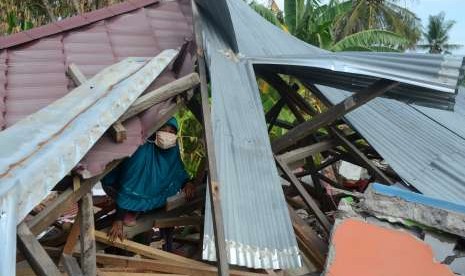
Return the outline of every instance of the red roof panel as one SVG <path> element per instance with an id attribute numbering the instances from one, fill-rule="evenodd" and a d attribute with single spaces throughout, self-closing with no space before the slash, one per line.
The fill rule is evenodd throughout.
<path id="1" fill-rule="evenodd" d="M 193 39 L 190 19 L 183 16 L 188 10 L 187 0 L 179 0 L 183 7 L 176 1 L 159 3 L 155 0 L 132 0 L 126 3 L 70 18 L 25 32 L 6 37 L 0 39 L 0 125 L 2 129 L 11 125 L 62 97 L 75 85 L 66 75 L 67 66 L 73 62 L 89 78 L 104 68 L 129 56 L 154 56 L 167 48 L 180 48 L 184 41 Z M 98 174 L 109 162 L 132 154 L 145 139 L 145 133 L 173 103 L 168 101 L 154 107 L 140 116 L 125 123 L 128 138 L 124 143 L 116 144 L 108 137 L 102 137 L 81 162 L 80 169 L 87 176 Z M 167 70 L 149 87 L 152 89 L 175 79 L 174 72 Z M 183 75 L 193 70 L 189 56 L 183 66 Z"/>
<path id="2" fill-rule="evenodd" d="M 59 26 L 62 30 L 69 30 L 83 26 L 93 22 L 88 20 L 85 16 L 80 15 L 76 15 L 65 19 L 66 20 L 60 20 L 55 23 L 50 24 L 52 25 L 55 24 Z"/>
<path id="3" fill-rule="evenodd" d="M 51 24 L 49 24 L 35 28 L 28 30 L 25 33 L 32 38 L 36 39 L 39 38 L 43 37 L 44 32 L 45 33 L 50 34 L 56 34 L 64 30 L 57 24 L 53 23 Z"/>

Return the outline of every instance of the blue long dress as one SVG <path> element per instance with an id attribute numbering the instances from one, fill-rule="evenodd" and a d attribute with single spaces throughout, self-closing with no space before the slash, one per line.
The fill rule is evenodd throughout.
<path id="1" fill-rule="evenodd" d="M 182 162 L 178 145 L 169 149 L 162 149 L 158 147 L 153 143 L 148 142 L 139 147 L 137 151 L 111 172 L 102 180 L 102 184 L 112 186 L 117 191 L 116 202 L 119 208 L 131 211 L 149 211 L 164 206 L 167 198 L 177 193 L 188 180 L 188 175 Z M 176 121 L 172 119 L 168 123 L 177 129 Z"/>

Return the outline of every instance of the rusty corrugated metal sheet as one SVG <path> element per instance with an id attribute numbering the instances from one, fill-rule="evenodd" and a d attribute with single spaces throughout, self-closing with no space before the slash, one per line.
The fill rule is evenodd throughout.
<path id="1" fill-rule="evenodd" d="M 104 68 L 129 56 L 155 56 L 163 50 L 180 48 L 186 40 L 191 40 L 192 36 L 190 4 L 189 0 L 167 1 L 145 0 L 132 0 L 124 4 L 120 4 L 57 22 L 60 30 L 48 25 L 10 36 L 0 38 L 0 65 L 0 129 L 6 129 L 26 116 L 35 112 L 67 94 L 75 85 L 66 75 L 67 66 L 71 63 L 75 63 L 86 77 L 90 78 Z M 135 118 L 125 122 L 128 138 L 124 143 L 116 144 L 105 135 L 84 158 L 77 169 L 87 178 L 102 171 L 107 163 L 132 154 L 145 139 L 145 130 L 152 126 L 157 119 L 157 115 L 173 105 L 172 101 L 166 101 Z M 179 77 L 167 69 L 148 90 L 163 85 Z M 190 73 L 192 69 L 191 53 L 188 53 L 179 76 Z"/>
<path id="2" fill-rule="evenodd" d="M 62 178 L 66 176 L 113 123 L 119 118 L 176 56 L 179 51 L 173 50 L 165 50 L 154 58 L 128 58 L 101 71 L 97 75 L 75 89 L 70 93 L 31 115 L 26 117 L 0 133 L 0 232 L 6 232 L 15 234 L 16 225 L 20 223 L 32 209 L 44 199 L 49 192 Z M 14 274 L 15 247 L 0 246 L 0 275 L 10 275 Z"/>

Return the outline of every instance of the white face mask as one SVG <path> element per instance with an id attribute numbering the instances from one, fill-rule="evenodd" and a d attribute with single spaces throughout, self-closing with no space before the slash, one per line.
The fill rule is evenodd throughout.
<path id="1" fill-rule="evenodd" d="M 177 138 L 176 134 L 164 131 L 157 131 L 156 136 L 155 143 L 159 148 L 164 149 L 168 149 L 174 147 L 176 144 Z"/>

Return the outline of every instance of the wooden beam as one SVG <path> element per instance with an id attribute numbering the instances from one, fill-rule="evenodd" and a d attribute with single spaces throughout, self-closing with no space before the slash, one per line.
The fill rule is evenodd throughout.
<path id="1" fill-rule="evenodd" d="M 286 97 L 288 100 L 294 104 L 301 110 L 309 115 L 313 116 L 317 114 L 317 111 L 298 93 L 295 89 L 291 87 L 278 75 L 274 73 L 270 72 L 265 72 L 262 70 L 258 72 L 261 77 L 279 92 L 282 97 Z"/>
<path id="2" fill-rule="evenodd" d="M 218 275 L 218 268 L 211 266 L 196 266 L 176 263 L 167 261 L 143 259 L 130 257 L 126 257 L 107 254 L 97 254 L 97 263 L 104 265 L 109 265 L 121 267 L 145 269 L 160 272 L 179 274 L 183 274 L 195 276 L 214 276 Z M 230 270 L 230 275 L 237 276 L 263 276 L 264 274 L 255 273 L 244 271 L 234 270 Z"/>
<path id="3" fill-rule="evenodd" d="M 289 179 L 291 183 L 297 190 L 304 200 L 307 205 L 310 209 L 315 215 L 317 219 L 321 224 L 326 233 L 329 234 L 330 232 L 331 225 L 328 219 L 325 215 L 320 209 L 317 204 L 314 200 L 308 193 L 301 183 L 295 176 L 284 161 L 279 157 L 275 156 L 276 163 L 277 165 L 288 179 Z"/>
<path id="4" fill-rule="evenodd" d="M 157 228 L 164 228 L 181 226 L 200 225 L 203 221 L 203 217 L 201 216 L 183 216 L 185 217 L 164 218 L 155 220 L 154 223 L 154 227 Z"/>
<path id="5" fill-rule="evenodd" d="M 319 271 L 322 271 L 324 267 L 328 250 L 328 246 L 306 222 L 297 214 L 293 208 L 289 206 L 290 215 L 295 233 L 297 237 L 300 248 L 309 259 L 315 266 Z"/>
<path id="6" fill-rule="evenodd" d="M 229 270 L 223 219 L 223 215 L 221 203 L 221 189 L 217 173 L 216 160 L 214 148 L 213 133 L 212 127 L 211 112 L 209 102 L 206 67 L 203 49 L 203 39 L 201 36 L 201 24 L 197 8 L 197 4 L 192 0 L 191 2 L 193 15 L 194 29 L 195 36 L 197 47 L 197 57 L 200 80 L 201 102 L 202 106 L 204 131 L 207 154 L 209 176 L 208 179 L 208 183 L 210 198 L 215 243 L 216 255 L 218 267 L 218 275 L 224 276 L 229 275 Z"/>
<path id="7" fill-rule="evenodd" d="M 79 86 L 87 80 L 87 79 L 85 76 L 79 69 L 75 63 L 70 63 L 72 64 L 69 64 L 67 71 L 68 76 L 72 79 L 76 86 Z"/>
<path id="8" fill-rule="evenodd" d="M 61 276 L 60 272 L 50 257 L 45 250 L 37 240 L 35 236 L 24 222 L 23 222 L 18 225 L 17 229 L 18 243 L 18 247 L 22 254 L 24 255 L 31 267 L 38 276 Z M 2 237 L 5 238 L 13 238 L 11 237 Z"/>
<path id="9" fill-rule="evenodd" d="M 63 254 L 72 255 L 73 252 L 80 235 L 80 229 L 79 216 L 78 216 L 73 224 L 69 233 L 65 244 L 63 248 Z"/>
<path id="10" fill-rule="evenodd" d="M 81 232 L 80 237 L 81 265 L 82 271 L 84 275 L 96 275 L 96 246 L 94 234 L 95 229 L 94 224 L 92 193 L 88 192 L 83 196 L 79 202 L 79 224 Z"/>
<path id="11" fill-rule="evenodd" d="M 187 258 L 174 254 L 145 245 L 125 239 L 124 242 L 118 239 L 113 242 L 110 241 L 106 233 L 99 231 L 95 231 L 95 236 L 97 241 L 102 243 L 126 250 L 140 255 L 148 258 L 165 261 L 192 266 L 210 266 L 204 263 Z"/>
<path id="12" fill-rule="evenodd" d="M 118 165 L 120 161 L 115 161 L 107 165 L 107 166 L 103 173 L 97 176 L 85 180 L 81 182 L 80 187 L 77 191 L 73 191 L 72 187 L 66 190 L 56 199 L 49 205 L 43 209 L 40 213 L 35 216 L 27 223 L 33 234 L 36 235 L 40 234 L 43 231 L 49 226 L 73 204 L 79 201 L 81 197 L 90 192 L 93 186 L 102 178 L 109 172 Z"/>
<path id="13" fill-rule="evenodd" d="M 268 128 L 268 132 L 270 132 L 273 127 L 278 119 L 280 113 L 285 104 L 285 103 L 284 99 L 280 98 L 276 104 L 266 113 L 265 117 L 266 121 L 269 125 Z"/>
<path id="14" fill-rule="evenodd" d="M 154 220 L 178 216 L 190 212 L 195 209 L 203 207 L 204 198 L 200 198 L 200 197 L 187 202 L 183 205 L 169 211 L 161 210 L 156 211 L 152 213 L 143 214 L 137 218 L 137 225 L 132 227 L 124 227 L 124 233 L 127 238 L 130 239 L 139 234 L 145 232 L 152 229 L 154 224 Z M 103 232 L 109 231 L 109 227 L 103 229 L 99 229 Z"/>
<path id="15" fill-rule="evenodd" d="M 196 87 L 199 83 L 199 77 L 197 73 L 192 73 L 160 87 L 139 97 L 121 117 L 118 121 L 123 122 L 128 119 L 142 112 L 155 105 L 173 97 L 181 93 L 192 89 Z"/>
<path id="16" fill-rule="evenodd" d="M 276 119 L 274 123 L 275 126 L 285 129 L 289 130 L 295 127 L 295 125 L 286 121 L 278 119 Z"/>
<path id="17" fill-rule="evenodd" d="M 109 130 L 110 134 L 113 138 L 116 143 L 123 143 L 127 138 L 127 133 L 126 129 L 122 123 L 120 122 L 115 122 Z"/>
<path id="18" fill-rule="evenodd" d="M 63 265 L 65 269 L 65 270 L 69 276 L 82 276 L 84 275 L 81 270 L 77 261 L 72 255 L 64 254 L 62 255 Z"/>
<path id="19" fill-rule="evenodd" d="M 375 166 L 371 160 L 367 158 L 363 152 L 362 152 L 352 143 L 335 127 L 331 127 L 330 129 L 336 138 L 342 142 L 344 146 L 349 152 L 353 154 L 355 158 L 356 158 L 368 167 L 368 169 L 374 173 L 379 177 L 387 184 L 394 184 L 392 180 L 383 173 L 379 168 Z"/>
<path id="20" fill-rule="evenodd" d="M 299 148 L 296 149 L 288 152 L 286 152 L 278 156 L 287 164 L 289 164 L 298 161 L 303 160 L 316 154 L 321 152 L 326 151 L 336 146 L 337 146 L 337 144 L 335 140 L 324 140 L 326 141 L 319 142 L 305 147 Z"/>
<path id="21" fill-rule="evenodd" d="M 274 140 L 272 143 L 273 152 L 278 153 L 290 146 L 294 144 L 318 130 L 320 128 L 328 125 L 343 116 L 347 113 L 359 107 L 368 102 L 372 99 L 383 94 L 389 90 L 399 85 L 399 83 L 391 80 L 382 79 L 377 81 L 366 89 L 347 98 L 338 104 L 330 108 L 325 112 L 317 115 L 310 120 L 300 124 L 286 133 L 286 134 Z"/>

